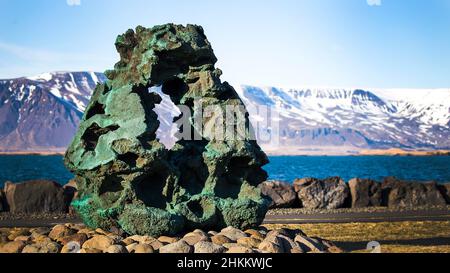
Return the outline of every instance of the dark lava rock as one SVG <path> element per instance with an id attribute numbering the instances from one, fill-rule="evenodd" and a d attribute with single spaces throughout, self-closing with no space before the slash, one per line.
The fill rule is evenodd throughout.
<path id="1" fill-rule="evenodd" d="M 311 209 L 335 209 L 344 207 L 350 195 L 348 186 L 340 177 L 332 177 L 322 180 L 311 178 L 298 179 L 294 181 L 294 188 L 298 194 L 298 197 L 304 208 Z"/>
<path id="2" fill-rule="evenodd" d="M 67 183 L 67 184 L 63 186 L 64 192 L 64 193 L 67 197 L 68 200 L 72 201 L 72 200 L 77 198 L 78 192 L 76 181 L 73 179 Z"/>
<path id="3" fill-rule="evenodd" d="M 76 135 L 65 156 L 65 165 L 75 174 L 78 187 L 78 198 L 72 204 L 88 226 L 106 229 L 116 226 L 131 234 L 167 235 L 179 233 L 184 229 L 234 227 L 243 229 L 261 224 L 267 210 L 268 201 L 262 197 L 257 185 L 267 179 L 267 174 L 261 167 L 269 161 L 252 136 L 247 113 L 241 113 L 242 119 L 224 128 L 233 131 L 222 138 L 215 138 L 214 132 L 207 129 L 225 125 L 222 114 L 227 107 L 233 106 L 242 111 L 245 107 L 235 90 L 227 83 L 220 80 L 222 72 L 214 67 L 217 60 L 201 26 L 168 24 L 148 29 L 140 26 L 119 36 L 116 41 L 116 46 L 121 58 L 112 71 L 105 71 L 108 81 L 96 87 Z M 184 138 L 176 142 L 174 147 L 169 150 L 157 139 L 156 133 L 160 123 L 154 108 L 163 100 L 154 88 L 160 88 L 178 107 L 190 110 L 194 119 L 183 119 L 183 114 L 173 120 L 179 129 L 178 135 L 196 136 L 194 140 Z M 202 109 L 209 108 L 212 115 L 203 115 Z M 236 134 L 240 132 L 240 139 L 236 139 Z"/>
<path id="4" fill-rule="evenodd" d="M 446 200 L 447 204 L 450 204 L 450 182 L 447 183 L 442 185 L 438 185 L 438 187 L 441 193 L 445 200 Z"/>
<path id="5" fill-rule="evenodd" d="M 293 184 L 294 190 L 297 194 L 305 185 L 312 183 L 315 183 L 319 181 L 319 179 L 308 177 L 307 178 L 303 178 L 294 180 Z"/>
<path id="6" fill-rule="evenodd" d="M 382 184 L 383 198 L 383 204 L 389 207 L 405 207 L 428 206 L 446 205 L 446 202 L 440 191 L 436 182 L 418 183 L 420 182 L 410 182 L 402 181 L 393 177 L 389 177 L 384 180 Z"/>
<path id="7" fill-rule="evenodd" d="M 67 184 L 63 186 L 65 197 L 66 195 L 66 200 L 68 201 L 67 205 L 69 214 L 76 214 L 76 212 L 72 205 L 70 203 L 78 198 L 78 187 L 75 179 L 71 179 Z"/>
<path id="8" fill-rule="evenodd" d="M 5 183 L 5 189 L 4 189 L 8 206 L 11 213 L 23 213 L 27 214 L 38 213 L 65 213 L 67 210 L 67 200 L 62 186 L 55 182 L 44 180 L 35 180 L 14 184 L 10 182 Z"/>
<path id="9" fill-rule="evenodd" d="M 350 189 L 352 203 L 352 208 L 360 208 L 376 206 L 381 206 L 382 202 L 382 195 L 381 184 L 375 181 L 368 179 L 361 179 L 357 178 L 350 180 L 348 184 Z"/>
<path id="10" fill-rule="evenodd" d="M 291 185 L 287 183 L 279 181 L 267 181 L 259 185 L 259 187 L 263 195 L 271 199 L 271 203 L 269 208 L 292 208 L 295 204 L 297 199 L 297 195 Z"/>
<path id="11" fill-rule="evenodd" d="M 4 193 L 2 189 L 0 189 L 0 212 L 6 211 L 6 198 Z"/>

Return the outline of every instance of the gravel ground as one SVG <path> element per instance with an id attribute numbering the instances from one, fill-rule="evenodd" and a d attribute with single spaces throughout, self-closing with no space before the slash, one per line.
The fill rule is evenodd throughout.
<path id="1" fill-rule="evenodd" d="M 57 220 L 63 220 L 65 219 L 69 221 L 78 219 L 77 215 L 73 214 L 66 214 L 62 213 L 58 214 L 51 213 L 29 214 L 15 214 L 7 212 L 4 212 L 0 213 L 0 221 L 15 220 L 50 220 L 48 221 Z"/>
<path id="2" fill-rule="evenodd" d="M 379 207 L 357 208 L 348 208 L 327 210 L 325 209 L 316 209 L 294 208 L 273 209 L 268 211 L 267 215 L 289 215 L 294 214 L 301 215 L 324 214 L 338 214 L 359 213 L 366 212 L 364 213 L 377 212 L 400 212 L 423 211 L 437 210 L 442 211 L 446 210 L 450 212 L 450 205 L 445 206 L 422 207 L 408 208 L 393 208 Z M 7 212 L 2 212 L 0 215 L 0 221 L 15 220 L 50 220 L 48 221 L 57 220 L 66 220 L 70 223 L 70 220 L 78 221 L 80 219 L 74 214 L 53 214 L 49 213 L 39 214 L 14 214 Z"/>
<path id="3" fill-rule="evenodd" d="M 438 211 L 446 210 L 450 212 L 450 206 L 449 205 L 445 206 L 431 206 L 425 207 L 403 208 L 395 208 L 379 207 L 357 208 L 347 208 L 327 210 L 328 209 L 316 209 L 294 208 L 274 209 L 269 211 L 266 215 L 289 215 L 293 214 L 300 215 L 325 214 L 338 214 L 359 213 L 382 212 L 395 212 L 400 213 L 402 212 L 440 210 Z"/>

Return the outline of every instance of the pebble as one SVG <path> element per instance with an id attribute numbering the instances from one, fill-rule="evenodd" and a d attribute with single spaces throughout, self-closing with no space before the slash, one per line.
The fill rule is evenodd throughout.
<path id="1" fill-rule="evenodd" d="M 129 237 L 126 238 L 121 241 L 123 242 L 121 243 L 125 244 L 127 246 L 132 244 L 137 242 Z"/>
<path id="2" fill-rule="evenodd" d="M 262 241 L 258 247 L 259 250 L 269 253 L 284 253 L 283 249 L 277 244 L 267 241 Z"/>
<path id="3" fill-rule="evenodd" d="M 254 229 L 249 229 L 244 232 L 249 236 L 259 237 L 263 237 L 263 235 L 258 231 Z"/>
<path id="4" fill-rule="evenodd" d="M 52 229 L 48 235 L 48 237 L 54 240 L 57 240 L 63 237 L 64 237 L 75 234 L 76 232 L 76 230 L 74 230 L 64 225 L 56 225 L 56 226 L 52 228 Z"/>
<path id="5" fill-rule="evenodd" d="M 26 245 L 21 252 L 22 253 L 39 253 L 39 247 L 35 245 Z"/>
<path id="6" fill-rule="evenodd" d="M 157 240 L 156 239 L 150 236 L 132 235 L 134 236 L 127 237 L 137 242 L 141 243 L 150 244 Z"/>
<path id="7" fill-rule="evenodd" d="M 218 233 L 227 237 L 233 241 L 237 241 L 239 239 L 243 237 L 248 237 L 246 233 L 236 228 L 232 227 L 229 227 L 222 229 L 220 233 Z"/>
<path id="8" fill-rule="evenodd" d="M 225 253 L 254 253 L 256 252 L 252 249 L 247 247 L 241 246 L 235 246 L 230 248 L 229 248 L 227 252 Z"/>
<path id="9" fill-rule="evenodd" d="M 251 237 L 244 237 L 237 240 L 237 243 L 243 246 L 244 246 L 252 248 L 258 248 L 258 247 L 262 240 Z"/>
<path id="10" fill-rule="evenodd" d="M 203 241 L 199 241 L 201 242 L 196 243 L 194 247 L 194 253 L 221 253 L 225 252 L 226 248 L 220 245 L 215 244 L 211 242 Z"/>
<path id="11" fill-rule="evenodd" d="M 32 240 L 31 236 L 27 236 L 21 235 L 23 236 L 18 236 L 13 240 L 16 241 L 22 241 L 26 243 L 29 242 L 33 241 Z"/>
<path id="12" fill-rule="evenodd" d="M 301 235 L 297 235 L 294 240 L 294 241 L 298 243 L 301 248 L 306 252 L 313 252 L 318 253 L 324 251 L 324 245 L 320 244 L 318 241 L 318 240 Z"/>
<path id="13" fill-rule="evenodd" d="M 124 253 L 128 253 L 127 249 L 124 246 L 120 245 L 113 245 L 109 246 L 106 250 L 105 253 L 116 254 Z"/>
<path id="14" fill-rule="evenodd" d="M 139 244 L 134 247 L 134 253 L 143 254 L 155 253 L 155 252 L 154 248 L 150 245 L 146 244 Z"/>
<path id="15" fill-rule="evenodd" d="M 27 236 L 31 235 L 30 231 L 26 229 L 19 228 L 19 229 L 16 228 L 15 230 L 14 228 L 8 236 L 8 240 L 13 241 L 14 241 L 15 238 L 21 236 Z"/>
<path id="16" fill-rule="evenodd" d="M 212 242 L 219 245 L 222 245 L 226 243 L 232 243 L 233 241 L 227 237 L 223 235 L 219 234 L 212 236 L 211 239 Z"/>
<path id="17" fill-rule="evenodd" d="M 57 225 L 52 228 L 0 228 L 0 253 L 117 253 L 211 253 L 306 253 L 310 252 L 317 253 L 343 253 L 342 249 L 329 241 L 314 237 L 307 237 L 302 231 L 287 229 L 268 230 L 262 227 L 257 229 L 248 229 L 244 231 L 231 227 L 224 228 L 220 232 L 212 231 L 207 232 L 198 229 L 180 236 L 162 236 L 157 239 L 151 236 L 133 235 L 127 237 L 121 233 L 108 232 L 101 229 L 92 230 L 83 225 L 77 224 L 68 224 L 64 225 Z"/>
<path id="18" fill-rule="evenodd" d="M 97 249 L 90 248 L 88 249 L 84 249 L 84 248 L 80 250 L 79 253 L 84 254 L 95 254 L 104 253 L 101 250 Z"/>
<path id="19" fill-rule="evenodd" d="M 81 247 L 88 239 L 88 237 L 86 234 L 82 233 L 78 233 L 76 234 L 70 235 L 59 239 L 58 241 L 63 245 L 66 245 L 67 243 L 74 242 L 78 243 Z"/>
<path id="20" fill-rule="evenodd" d="M 97 249 L 102 251 L 106 251 L 108 248 L 110 246 L 114 244 L 114 240 L 105 235 L 97 235 L 93 237 L 85 242 L 82 246 L 83 249 Z"/>
<path id="21" fill-rule="evenodd" d="M 153 248 L 154 250 L 158 250 L 165 245 L 168 245 L 157 240 L 156 240 L 154 241 L 150 244 Z M 145 244 L 147 243 L 142 243 Z"/>
<path id="22" fill-rule="evenodd" d="M 79 245 L 69 244 L 67 244 L 63 246 L 61 250 L 61 253 L 76 253 L 80 252 L 81 249 Z"/>
<path id="23" fill-rule="evenodd" d="M 212 237 L 213 236 L 217 235 L 219 233 L 216 231 L 209 231 L 207 234 Z"/>
<path id="24" fill-rule="evenodd" d="M 186 243 L 192 246 L 201 241 L 210 241 L 211 239 L 205 234 L 193 232 L 191 233 L 189 233 L 184 236 L 183 239 Z"/>
<path id="25" fill-rule="evenodd" d="M 180 239 L 176 237 L 174 237 L 162 236 L 157 239 L 157 240 L 162 243 L 165 243 L 169 244 L 177 242 Z"/>
<path id="26" fill-rule="evenodd" d="M 50 228 L 44 227 L 40 227 L 38 228 L 34 228 L 30 229 L 30 234 L 31 232 L 32 237 L 34 237 L 38 235 L 48 235 L 51 230 Z"/>
<path id="27" fill-rule="evenodd" d="M 26 245 L 26 243 L 22 241 L 15 241 L 7 243 L 0 248 L 0 253 L 21 253 L 21 252 L 24 248 Z"/>
<path id="28" fill-rule="evenodd" d="M 159 250 L 160 253 L 192 253 L 194 249 L 193 248 L 192 246 L 187 243 L 183 240 L 178 241 L 178 242 L 163 246 Z"/>
<path id="29" fill-rule="evenodd" d="M 135 252 L 135 248 L 140 244 L 136 242 L 134 243 L 132 243 L 126 246 L 126 248 L 129 253 L 133 253 Z"/>

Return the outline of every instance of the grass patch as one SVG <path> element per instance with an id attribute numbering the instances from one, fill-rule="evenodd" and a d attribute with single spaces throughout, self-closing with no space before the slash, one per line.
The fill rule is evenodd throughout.
<path id="1" fill-rule="evenodd" d="M 450 221 L 434 222 L 412 222 L 393 222 L 371 223 L 350 223 L 340 224 L 336 223 L 326 224 L 307 224 L 285 225 L 286 224 L 264 225 L 269 228 L 279 228 L 283 227 L 290 228 L 299 228 L 305 232 L 308 236 L 319 237 L 332 241 L 345 250 L 352 252 L 366 252 L 367 243 L 371 241 L 378 241 L 381 245 L 382 252 L 395 253 L 450 253 Z"/>

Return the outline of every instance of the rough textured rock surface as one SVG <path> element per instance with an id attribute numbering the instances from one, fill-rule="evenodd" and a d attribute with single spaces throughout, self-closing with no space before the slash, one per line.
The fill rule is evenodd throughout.
<path id="1" fill-rule="evenodd" d="M 436 182 L 420 183 L 402 181 L 395 178 L 389 177 L 384 180 L 382 184 L 383 198 L 383 204 L 389 207 L 404 207 L 427 206 L 432 206 L 445 205 L 446 202 L 440 191 Z"/>
<path id="2" fill-rule="evenodd" d="M 350 193 L 347 184 L 343 180 L 338 177 L 333 177 L 322 180 L 311 178 L 299 179 L 294 181 L 294 187 L 298 194 L 301 203 L 304 208 L 313 209 L 331 209 L 342 208 L 347 201 Z"/>
<path id="3" fill-rule="evenodd" d="M 64 192 L 64 193 L 70 201 L 77 198 L 77 190 L 78 192 L 76 181 L 72 179 L 67 184 L 63 186 Z"/>
<path id="4" fill-rule="evenodd" d="M 68 200 L 61 185 L 53 181 L 41 180 L 35 180 L 14 184 L 10 182 L 5 183 L 5 192 L 7 204 L 10 212 L 13 213 L 62 213 L 67 212 Z"/>
<path id="5" fill-rule="evenodd" d="M 450 204 L 450 182 L 447 183 L 442 185 L 438 185 L 440 191 L 442 195 L 447 203 L 448 204 Z"/>
<path id="6" fill-rule="evenodd" d="M 0 189 L 0 212 L 6 211 L 6 198 L 4 193 L 2 189 Z"/>
<path id="7" fill-rule="evenodd" d="M 381 184 L 375 181 L 368 179 L 362 179 L 356 178 L 349 181 L 348 185 L 349 185 L 352 201 L 352 207 L 355 208 L 365 208 L 363 207 L 381 206 L 382 202 L 382 195 Z"/>
<path id="8" fill-rule="evenodd" d="M 289 184 L 284 182 L 278 181 L 267 181 L 259 185 L 259 187 L 263 195 L 271 199 L 271 202 L 269 208 L 289 208 L 294 206 L 297 200 L 297 195 L 293 187 Z"/>
<path id="9" fill-rule="evenodd" d="M 221 71 L 213 66 L 217 60 L 201 26 L 190 25 L 184 26 L 169 24 L 151 28 L 137 27 L 135 31 L 130 30 L 116 39 L 116 47 L 121 57 L 114 70 L 106 71 L 107 82 L 96 87 L 76 135 L 65 156 L 65 164 L 75 174 L 78 187 L 78 199 L 72 204 L 89 227 L 119 227 L 131 234 L 149 234 L 154 236 L 174 234 L 186 229 L 234 226 L 244 228 L 261 224 L 269 202 L 263 198 L 257 186 L 268 177 L 261 167 L 268 162 L 267 157 L 250 137 L 250 124 L 247 115 L 244 123 L 234 124 L 233 128 L 245 125 L 246 133 L 240 141 L 228 135 L 223 139 L 215 139 L 209 130 L 201 130 L 224 122 L 217 116 L 202 116 L 202 109 L 211 106 L 223 111 L 230 105 L 243 108 L 244 105 L 235 91 L 229 84 L 220 80 Z M 200 124 L 190 121 L 189 128 L 178 128 L 185 135 L 188 129 L 199 140 L 179 140 L 169 151 L 156 137 L 159 122 L 154 107 L 161 102 L 161 97 L 153 88 L 161 88 L 161 92 L 169 96 L 174 104 L 189 107 L 193 117 L 201 117 Z M 174 119 L 175 124 L 181 116 Z"/>

